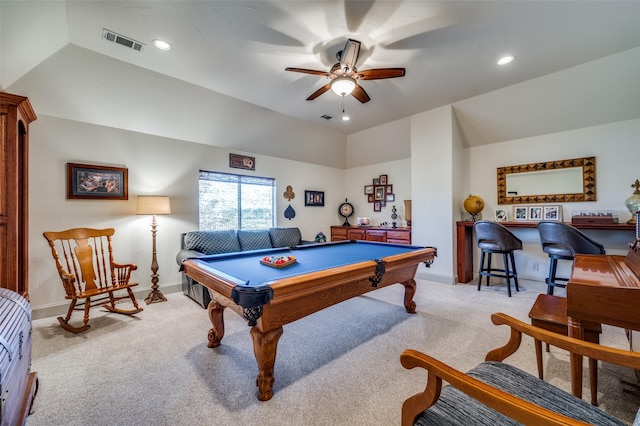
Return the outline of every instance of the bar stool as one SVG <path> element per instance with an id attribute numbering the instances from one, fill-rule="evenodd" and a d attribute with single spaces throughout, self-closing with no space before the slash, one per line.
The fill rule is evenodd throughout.
<path id="1" fill-rule="evenodd" d="M 478 246 L 481 250 L 481 255 L 478 276 L 478 291 L 480 291 L 483 276 L 487 276 L 486 285 L 489 286 L 490 277 L 506 278 L 508 295 L 511 298 L 511 279 L 513 278 L 516 291 L 519 291 L 515 261 L 514 256 L 514 250 L 522 250 L 522 242 L 511 232 L 505 227 L 499 223 L 483 220 L 475 222 L 474 227 Z M 491 268 L 492 254 L 503 254 L 504 269 L 495 268 Z M 484 266 L 485 260 L 485 255 L 487 255 L 487 267 Z"/>
<path id="2" fill-rule="evenodd" d="M 568 335 L 568 318 L 566 314 L 567 304 L 566 298 L 550 295 L 540 294 L 534 303 L 529 313 L 529 317 L 532 325 L 549 331 L 564 335 Z M 589 321 L 583 321 L 584 333 L 584 340 L 593 343 L 599 344 L 599 336 L 602 331 L 601 324 Z M 591 404 L 597 407 L 597 360 L 589 358 L 590 389 L 591 391 Z M 534 340 L 538 373 L 539 378 L 543 380 L 542 345 L 540 340 Z M 549 352 L 549 346 L 547 343 L 545 351 Z"/>
<path id="3" fill-rule="evenodd" d="M 545 281 L 548 285 L 547 294 L 552 295 L 555 287 L 566 287 L 569 278 L 561 278 L 556 276 L 558 260 L 573 260 L 576 254 L 605 254 L 604 247 L 599 243 L 591 239 L 579 230 L 570 225 L 559 222 L 549 221 L 540 221 L 537 226 L 542 246 L 542 250 L 549 255 L 550 259 L 549 270 L 549 274 Z"/>

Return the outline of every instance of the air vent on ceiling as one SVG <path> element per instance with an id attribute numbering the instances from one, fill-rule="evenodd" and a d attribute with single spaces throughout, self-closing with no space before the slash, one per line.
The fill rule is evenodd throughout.
<path id="1" fill-rule="evenodd" d="M 326 120 L 331 120 L 333 117 L 325 114 L 320 117 Z"/>
<path id="2" fill-rule="evenodd" d="M 102 37 L 106 40 L 115 43 L 119 44 L 137 51 L 141 51 L 144 45 L 144 44 L 128 37 L 119 34 L 107 29 L 103 29 L 103 33 Z"/>

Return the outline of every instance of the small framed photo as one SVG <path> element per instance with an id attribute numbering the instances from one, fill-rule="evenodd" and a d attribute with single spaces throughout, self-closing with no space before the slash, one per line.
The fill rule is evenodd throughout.
<path id="1" fill-rule="evenodd" d="M 514 208 L 514 212 L 513 216 L 514 220 L 519 221 L 527 221 L 528 219 L 528 210 L 530 210 L 526 207 L 520 206 L 515 206 Z"/>
<path id="2" fill-rule="evenodd" d="M 305 190 L 305 206 L 324 206 L 324 191 L 319 191 Z"/>
<path id="3" fill-rule="evenodd" d="M 243 155 L 233 154 L 229 153 L 229 168 L 236 168 L 255 171 L 255 157 L 245 156 Z"/>
<path id="4" fill-rule="evenodd" d="M 391 202 L 395 201 L 395 194 L 389 193 L 387 193 L 386 196 L 386 202 Z"/>
<path id="5" fill-rule="evenodd" d="M 374 212 L 380 212 L 381 210 L 382 205 L 381 202 L 377 201 L 375 202 L 374 203 Z"/>
<path id="6" fill-rule="evenodd" d="M 388 175 L 380 175 L 379 179 L 380 181 L 380 185 L 387 185 L 388 177 Z"/>
<path id="7" fill-rule="evenodd" d="M 560 206 L 544 206 L 543 211 L 543 216 L 544 220 L 551 221 L 562 221 L 562 211 Z"/>
<path id="8" fill-rule="evenodd" d="M 496 222 L 506 222 L 508 219 L 508 215 L 507 210 L 503 209 L 495 209 L 494 213 L 494 217 Z"/>
<path id="9" fill-rule="evenodd" d="M 96 165 L 92 165 L 72 163 L 67 163 L 67 199 L 121 200 L 128 200 L 128 170 L 124 168 Z"/>
<path id="10" fill-rule="evenodd" d="M 393 185 L 389 184 L 390 185 L 386 185 L 386 193 L 388 194 L 392 194 L 393 192 Z"/>
<path id="11" fill-rule="evenodd" d="M 380 180 L 379 178 L 375 178 L 372 180 L 372 184 L 375 186 L 381 185 L 380 184 Z"/>
<path id="12" fill-rule="evenodd" d="M 373 194 L 374 192 L 374 186 L 372 185 L 365 185 L 364 188 L 364 194 L 366 195 Z"/>
<path id="13" fill-rule="evenodd" d="M 368 194 L 367 199 L 369 203 L 373 203 L 375 201 L 374 198 L 374 194 Z"/>
<path id="14" fill-rule="evenodd" d="M 529 207 L 529 220 L 536 221 L 542 220 L 542 207 L 538 206 L 534 206 L 536 207 Z"/>
<path id="15" fill-rule="evenodd" d="M 374 189 L 374 199 L 377 201 L 382 201 L 386 199 L 385 186 L 375 186 Z"/>

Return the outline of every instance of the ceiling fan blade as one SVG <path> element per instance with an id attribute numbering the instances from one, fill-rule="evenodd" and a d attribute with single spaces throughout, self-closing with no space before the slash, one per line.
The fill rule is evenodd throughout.
<path id="1" fill-rule="evenodd" d="M 362 43 L 356 40 L 348 39 L 343 49 L 340 53 L 340 65 L 342 70 L 348 69 L 349 70 L 354 70 L 359 54 L 361 44 Z"/>
<path id="2" fill-rule="evenodd" d="M 405 68 L 384 68 L 380 69 L 373 69 L 361 71 L 358 71 L 354 77 L 354 78 L 364 80 L 387 79 L 389 78 L 402 77 L 405 75 Z"/>
<path id="3" fill-rule="evenodd" d="M 366 102 L 370 101 L 370 98 L 363 88 L 359 85 L 357 83 L 352 93 L 353 96 L 362 103 L 366 103 Z"/>
<path id="4" fill-rule="evenodd" d="M 331 75 L 329 72 L 307 69 L 291 67 L 288 67 L 284 69 L 287 71 L 296 72 L 315 75 L 324 76 L 330 77 Z"/>
<path id="5" fill-rule="evenodd" d="M 331 83 L 329 83 L 327 84 L 316 91 L 309 96 L 309 97 L 305 100 L 310 101 L 315 99 L 324 93 L 331 89 Z"/>

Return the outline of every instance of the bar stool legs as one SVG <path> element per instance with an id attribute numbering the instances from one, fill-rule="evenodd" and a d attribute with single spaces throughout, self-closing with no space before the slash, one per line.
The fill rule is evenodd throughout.
<path id="1" fill-rule="evenodd" d="M 504 265 L 504 269 L 494 268 L 491 267 L 493 252 L 482 250 L 481 252 L 480 265 L 478 276 L 478 284 L 477 288 L 479 292 L 482 284 L 482 278 L 486 276 L 486 285 L 489 286 L 490 282 L 490 277 L 494 277 L 505 278 L 507 282 L 507 288 L 508 296 L 512 297 L 511 286 L 511 279 L 513 279 L 516 291 L 519 291 L 519 286 L 517 278 L 517 273 L 514 254 L 513 251 L 507 252 L 502 252 Z M 484 266 L 486 256 L 487 264 L 486 269 Z"/>

